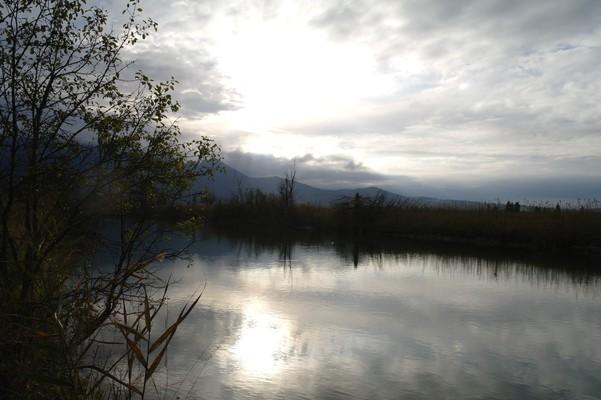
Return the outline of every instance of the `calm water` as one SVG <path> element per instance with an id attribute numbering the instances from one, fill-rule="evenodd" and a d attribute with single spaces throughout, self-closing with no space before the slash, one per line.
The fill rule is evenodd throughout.
<path id="1" fill-rule="evenodd" d="M 360 244 L 328 239 L 307 242 L 273 241 L 267 243 L 212 237 L 203 239 L 191 249 L 191 262 L 163 263 L 160 268 L 179 282 L 171 288 L 170 313 L 175 314 L 179 308 L 178 300 L 185 300 L 206 283 L 206 289 L 196 310 L 178 331 L 169 353 L 167 374 L 162 376 L 169 390 L 161 394 L 167 398 L 212 399 L 588 399 L 601 399 L 601 279 L 578 266 L 556 261 L 549 266 L 491 256 L 474 257 L 447 250 L 441 252 L 411 247 L 365 248 Z"/>

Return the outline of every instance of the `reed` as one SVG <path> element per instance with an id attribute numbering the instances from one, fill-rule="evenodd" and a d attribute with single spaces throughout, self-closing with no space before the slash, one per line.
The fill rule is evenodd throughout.
<path id="1" fill-rule="evenodd" d="M 442 240 L 468 241 L 483 245 L 554 249 L 588 249 L 601 247 L 601 213 L 593 208 L 558 208 L 554 205 L 522 205 L 519 210 L 496 204 L 473 208 L 427 207 L 406 202 L 388 201 L 383 197 L 342 199 L 331 207 L 324 207 L 307 204 L 299 204 L 284 208 L 277 197 L 256 193 L 245 198 L 237 198 L 232 201 L 215 203 L 208 208 L 208 222 L 215 227 L 246 226 L 252 229 L 298 229 L 318 231 L 334 231 L 343 233 L 391 235 Z"/>

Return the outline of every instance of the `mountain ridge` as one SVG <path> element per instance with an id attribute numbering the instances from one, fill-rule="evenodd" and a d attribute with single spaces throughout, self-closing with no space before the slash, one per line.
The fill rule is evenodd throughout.
<path id="1" fill-rule="evenodd" d="M 428 197 L 409 197 L 374 186 L 354 188 L 330 189 L 319 188 L 297 181 L 295 183 L 295 198 L 297 202 L 323 206 L 331 206 L 341 199 L 348 198 L 358 194 L 362 197 L 374 197 L 378 195 L 384 195 L 386 199 L 421 206 L 431 207 L 438 206 L 448 206 L 464 208 L 478 207 L 482 203 L 460 200 L 444 200 Z M 200 176 L 194 184 L 193 191 L 199 191 L 205 188 L 218 200 L 224 201 L 229 200 L 249 190 L 259 190 L 265 193 L 277 195 L 279 186 L 284 179 L 276 176 L 262 177 L 251 177 L 221 161 L 217 168 L 224 172 L 215 172 L 212 178 Z"/>

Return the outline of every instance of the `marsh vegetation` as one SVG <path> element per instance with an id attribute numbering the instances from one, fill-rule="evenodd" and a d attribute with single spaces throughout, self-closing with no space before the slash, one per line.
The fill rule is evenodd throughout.
<path id="1" fill-rule="evenodd" d="M 260 191 L 248 191 L 232 200 L 203 206 L 207 209 L 210 223 L 226 230 L 228 226 L 247 227 L 248 231 L 265 229 L 294 230 L 308 230 L 316 232 L 336 232 L 349 235 L 371 235 L 418 238 L 441 241 L 464 242 L 481 246 L 518 247 L 560 251 L 577 250 L 598 253 L 601 249 L 601 212 L 592 208 L 561 208 L 541 205 L 516 208 L 501 204 L 484 204 L 463 208 L 423 206 L 409 201 L 387 200 L 385 196 L 343 198 L 329 207 L 306 204 L 285 205 L 279 196 L 267 194 Z"/>

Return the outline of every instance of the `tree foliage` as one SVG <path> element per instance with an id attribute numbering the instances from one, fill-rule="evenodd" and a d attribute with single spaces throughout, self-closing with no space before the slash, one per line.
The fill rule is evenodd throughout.
<path id="1" fill-rule="evenodd" d="M 210 174 L 219 157 L 217 146 L 206 137 L 184 142 L 173 114 L 179 110 L 179 105 L 172 95 L 177 81 L 156 82 L 122 58 L 123 53 L 157 29 L 157 24 L 150 19 L 140 19 L 139 0 L 128 0 L 122 15 L 123 25 L 113 30 L 107 11 L 84 0 L 5 0 L 0 5 L 0 317 L 1 328 L 0 353 L 16 355 L 0 359 L 0 397 L 64 397 L 90 389 L 91 374 L 82 382 L 80 369 L 86 352 L 102 327 L 124 319 L 128 313 L 121 306 L 125 295 L 145 296 L 149 277 L 145 268 L 159 258 L 177 257 L 182 249 L 164 250 L 157 244 L 160 233 L 152 216 L 178 203 L 197 175 Z M 112 272 L 98 272 L 86 257 L 99 245 L 96 222 L 106 215 L 117 217 L 116 261 Z M 130 381 L 129 394 L 136 393 L 135 385 Z M 109 375 L 97 372 L 104 379 Z"/>

